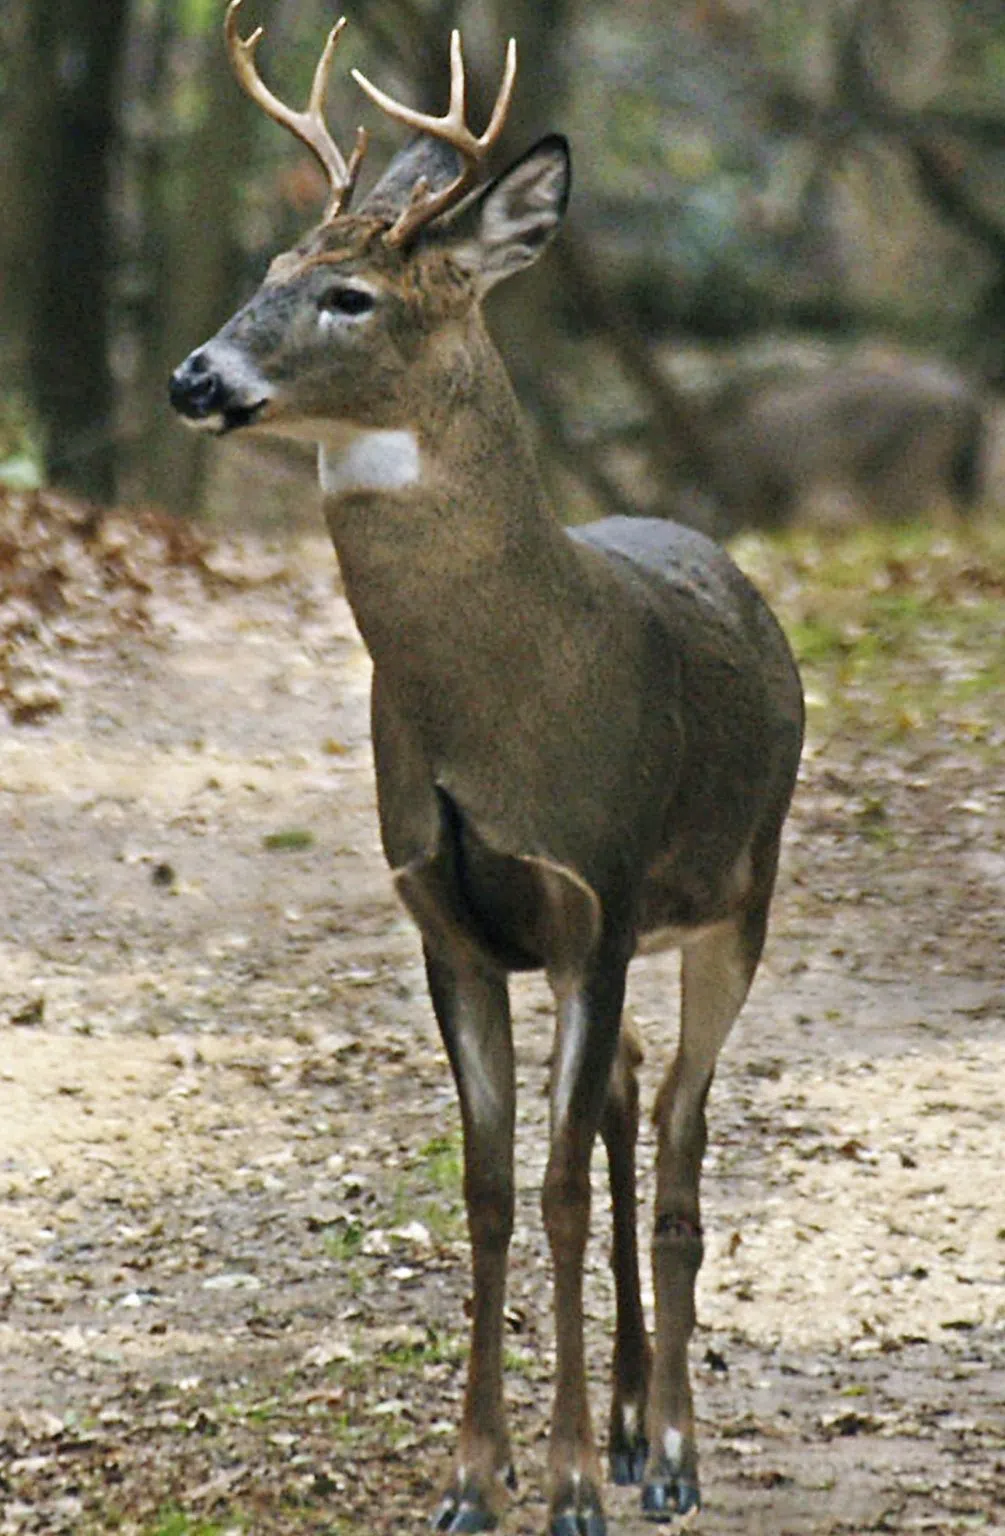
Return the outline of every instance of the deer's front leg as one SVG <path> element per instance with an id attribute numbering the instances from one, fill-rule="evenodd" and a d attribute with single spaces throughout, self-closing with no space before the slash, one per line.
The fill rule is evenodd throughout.
<path id="1" fill-rule="evenodd" d="M 606 1528 L 600 1492 L 600 1473 L 588 1407 L 584 1355 L 582 1290 L 584 1254 L 589 1230 L 591 1153 L 605 1103 L 612 1060 L 616 1049 L 625 982 L 625 965 L 612 963 L 605 968 L 598 967 L 580 987 L 557 987 L 558 1031 L 551 1076 L 551 1145 L 541 1201 L 553 1264 L 556 1338 L 556 1381 L 549 1455 L 551 1536 L 605 1536 Z"/>
<path id="2" fill-rule="evenodd" d="M 512 1484 L 512 1469 L 502 1389 L 502 1345 L 506 1265 L 514 1212 L 513 1153 L 515 1090 L 512 1040 L 507 985 L 503 975 L 473 968 L 458 970 L 427 950 L 426 965 L 431 996 L 459 1094 L 464 1138 L 464 1190 L 472 1255 L 473 1297 L 468 1377 L 454 1473 L 434 1520 L 436 1530 L 457 1534 L 493 1530 L 504 1499 L 502 1483 Z"/>

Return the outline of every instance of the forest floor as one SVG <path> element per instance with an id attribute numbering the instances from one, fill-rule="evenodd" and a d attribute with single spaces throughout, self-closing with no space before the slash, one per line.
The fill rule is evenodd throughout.
<path id="1" fill-rule="evenodd" d="M 102 517 L 48 497 L 7 497 L 0 517 L 0 1532 L 194 1536 L 422 1532 L 445 1475 L 463 1382 L 468 1275 L 454 1096 L 425 995 L 418 943 L 392 893 L 378 845 L 367 723 L 368 666 L 324 542 L 204 541 L 161 519 Z M 765 960 L 716 1078 L 704 1185 L 707 1249 L 693 1352 L 708 1532 L 753 1535 L 1005 1531 L 1005 943 L 1005 668 L 1003 540 L 984 533 L 885 533 L 741 543 L 737 553 L 782 613 L 803 664 L 811 725 Z M 514 986 L 521 1102 L 506 1363 L 520 1486 L 504 1523 L 511 1536 L 540 1536 L 552 1352 L 547 1258 L 537 1202 L 545 1153 L 549 1003 L 541 981 Z M 660 956 L 634 966 L 629 1004 L 646 1042 L 648 1101 L 674 1044 L 677 962 Z M 586 1301 L 595 1423 L 605 1425 L 612 1305 L 600 1150 Z M 636 1493 L 610 1489 L 611 1531 L 640 1536 Z M 651 1203 L 651 1133 L 642 1146 L 644 1223 Z"/>

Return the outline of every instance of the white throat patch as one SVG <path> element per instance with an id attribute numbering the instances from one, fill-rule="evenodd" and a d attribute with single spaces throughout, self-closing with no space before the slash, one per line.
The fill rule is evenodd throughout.
<path id="1" fill-rule="evenodd" d="M 421 477 L 421 460 L 418 439 L 411 430 L 361 430 L 344 446 L 320 444 L 318 461 L 320 486 L 324 494 L 333 496 L 360 491 L 394 491 L 403 490 L 419 484 Z"/>

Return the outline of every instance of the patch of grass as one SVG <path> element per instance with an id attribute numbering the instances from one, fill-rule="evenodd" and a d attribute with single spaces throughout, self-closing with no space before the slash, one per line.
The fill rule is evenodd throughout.
<path id="1" fill-rule="evenodd" d="M 425 1338 L 390 1345 L 380 1353 L 382 1361 L 399 1369 L 411 1369 L 440 1364 L 456 1364 L 463 1358 L 464 1348 L 457 1336 L 441 1334 L 430 1327 Z"/>
<path id="2" fill-rule="evenodd" d="M 814 615 L 792 622 L 788 627 L 788 639 L 801 666 L 825 663 L 847 657 L 852 647 L 849 637 L 834 623 Z"/>
<path id="3" fill-rule="evenodd" d="M 440 1242 L 453 1242 L 463 1235 L 465 1219 L 463 1200 L 463 1150 L 460 1132 L 450 1132 L 432 1138 L 413 1155 L 407 1172 L 398 1183 L 393 1196 L 393 1218 L 396 1224 L 418 1218 Z"/>
<path id="4" fill-rule="evenodd" d="M 365 1227 L 357 1221 L 347 1220 L 325 1230 L 322 1243 L 325 1252 L 330 1258 L 343 1263 L 351 1261 L 360 1253 L 366 1233 Z"/>
<path id="5" fill-rule="evenodd" d="M 274 1422 L 283 1412 L 283 1406 L 278 1398 L 273 1398 L 257 1401 L 246 1406 L 235 1403 L 229 1405 L 221 1411 L 250 1424 L 257 1425 L 266 1425 Z"/>
<path id="6" fill-rule="evenodd" d="M 860 833 L 869 840 L 877 843 L 886 844 L 894 840 L 894 831 L 886 804 L 881 797 L 866 795 L 854 815 Z"/>
<path id="7" fill-rule="evenodd" d="M 547 1369 L 542 1367 L 541 1359 L 528 1349 L 505 1348 L 503 1355 L 504 1372 L 508 1375 L 515 1375 L 533 1381 L 548 1377 L 549 1373 Z"/>
<path id="8" fill-rule="evenodd" d="M 340 1449 L 344 1454 L 350 1452 L 366 1439 L 367 1427 L 359 1421 L 358 1409 L 330 1413 L 325 1420 L 325 1432 L 331 1447 Z"/>
<path id="9" fill-rule="evenodd" d="M 747 538 L 737 541 L 734 553 L 768 597 L 786 629 L 803 674 L 812 720 L 819 729 L 865 726 L 882 741 L 935 732 L 978 743 L 994 729 L 993 705 L 1005 683 L 1005 640 L 1000 619 L 1005 592 L 1005 531 L 993 526 L 946 531 L 920 527 L 896 528 L 877 526 L 830 538 L 800 530 L 777 538 Z"/>
<path id="10" fill-rule="evenodd" d="M 314 834 L 307 829 L 293 828 L 288 828 L 264 835 L 262 839 L 263 847 L 269 851 L 301 851 L 312 847 L 314 843 Z"/>
<path id="11" fill-rule="evenodd" d="M 463 1236 L 465 1228 L 465 1211 L 459 1188 L 451 1192 L 411 1176 L 403 1178 L 395 1189 L 392 1201 L 392 1218 L 394 1225 L 399 1226 L 408 1221 L 417 1220 L 428 1229 L 429 1233 L 441 1243 L 453 1242 Z"/>
<path id="12" fill-rule="evenodd" d="M 142 1536 L 233 1536 L 246 1528 L 241 1522 L 230 1519 L 224 1522 L 202 1520 L 191 1516 L 179 1509 L 170 1509 L 162 1512 L 157 1518 L 155 1524 L 147 1528 Z"/>
<path id="13" fill-rule="evenodd" d="M 446 1193 L 459 1196 L 462 1190 L 463 1174 L 463 1154 L 460 1133 L 435 1136 L 421 1148 L 418 1154 L 418 1165 L 425 1180 L 435 1188 Z"/>
<path id="14" fill-rule="evenodd" d="M 462 1202 L 458 1200 L 447 1201 L 440 1199 L 423 1203 L 419 1210 L 419 1216 L 433 1235 L 443 1243 L 454 1242 L 464 1236 L 466 1220 Z"/>

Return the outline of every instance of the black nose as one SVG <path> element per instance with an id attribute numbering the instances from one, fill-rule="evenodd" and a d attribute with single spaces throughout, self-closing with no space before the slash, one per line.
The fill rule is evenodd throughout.
<path id="1" fill-rule="evenodd" d="M 221 410 L 223 406 L 224 388 L 219 374 L 212 370 L 201 353 L 194 353 L 181 364 L 171 376 L 169 388 L 170 402 L 179 413 L 192 419 L 201 420 Z"/>

